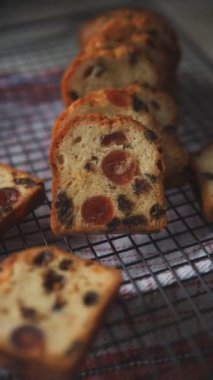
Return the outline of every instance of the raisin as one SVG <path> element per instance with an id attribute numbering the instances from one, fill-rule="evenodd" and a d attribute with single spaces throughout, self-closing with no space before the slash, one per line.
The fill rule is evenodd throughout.
<path id="1" fill-rule="evenodd" d="M 177 129 L 176 126 L 172 125 L 166 125 L 163 130 L 167 133 L 170 134 L 175 134 Z"/>
<path id="2" fill-rule="evenodd" d="M 84 165 L 84 169 L 89 172 L 94 172 L 95 170 L 95 166 L 93 162 L 89 161 L 85 163 L 87 164 Z"/>
<path id="3" fill-rule="evenodd" d="M 140 178 L 136 178 L 132 186 L 133 186 L 133 190 L 136 195 L 139 195 L 144 193 L 150 190 L 151 189 L 151 185 L 144 179 Z"/>
<path id="4" fill-rule="evenodd" d="M 156 134 L 156 133 L 149 129 L 147 129 L 144 133 L 145 138 L 149 141 L 152 142 L 152 141 L 156 141 L 158 138 Z"/>
<path id="5" fill-rule="evenodd" d="M 88 293 L 87 291 L 83 297 L 83 301 L 85 305 L 90 306 L 95 305 L 97 303 L 99 296 L 95 291 L 88 291 Z"/>
<path id="6" fill-rule="evenodd" d="M 61 298 L 58 297 L 55 301 L 52 307 L 53 312 L 54 311 L 58 311 L 60 310 L 66 305 L 66 301 L 61 299 Z"/>
<path id="7" fill-rule="evenodd" d="M 44 344 L 44 337 L 42 332 L 39 328 L 29 325 L 23 325 L 19 327 L 18 327 L 12 332 L 11 337 L 10 339 L 12 344 L 19 349 L 24 350 L 32 350 L 37 349 L 41 350 L 43 348 Z"/>
<path id="8" fill-rule="evenodd" d="M 160 108 L 160 106 L 156 101 L 152 100 L 151 99 L 150 103 L 153 109 L 154 107 L 155 110 L 159 110 Z"/>
<path id="9" fill-rule="evenodd" d="M 37 311 L 34 308 L 21 305 L 20 310 L 23 317 L 27 319 L 35 319 L 37 315 Z"/>
<path id="10" fill-rule="evenodd" d="M 134 215 L 127 217 L 124 219 L 123 220 L 123 224 L 126 226 L 130 226 L 145 225 L 147 224 L 147 220 L 145 216 L 141 214 L 139 215 Z"/>
<path id="11" fill-rule="evenodd" d="M 41 266 L 48 263 L 52 261 L 53 257 L 53 254 L 49 251 L 43 251 L 38 254 L 38 255 L 34 257 L 33 262 L 34 265 Z"/>
<path id="12" fill-rule="evenodd" d="M 6 187 L 0 189 L 0 215 L 3 214 L 5 214 L 11 211 L 12 211 L 12 207 L 17 201 L 20 195 L 20 192 L 16 189 L 12 187 Z"/>
<path id="13" fill-rule="evenodd" d="M 78 99 L 79 97 L 79 96 L 77 92 L 73 90 L 70 90 L 69 92 L 69 96 L 72 101 L 73 99 L 73 101 Z"/>
<path id="14" fill-rule="evenodd" d="M 157 219 L 161 218 L 161 216 L 165 215 L 165 208 L 161 207 L 159 204 L 155 204 L 151 207 L 150 212 L 150 214 L 153 219 Z"/>
<path id="15" fill-rule="evenodd" d="M 27 187 L 25 188 L 29 188 L 32 187 L 36 185 L 36 182 L 30 178 L 28 177 L 24 177 L 20 178 L 16 178 L 14 179 L 14 183 L 17 185 L 21 185 Z"/>
<path id="16" fill-rule="evenodd" d="M 118 209 L 125 213 L 127 213 L 127 214 L 131 212 L 133 207 L 133 202 L 129 200 L 128 199 L 124 194 L 119 194 L 121 195 L 118 195 L 117 199 L 118 205 Z"/>
<path id="17" fill-rule="evenodd" d="M 72 199 L 69 199 L 66 194 L 65 192 L 59 192 L 57 195 L 56 201 L 55 205 L 58 212 L 58 218 L 61 223 L 67 225 L 67 226 L 72 224 L 73 220 L 73 204 Z"/>
<path id="18" fill-rule="evenodd" d="M 148 107 L 147 106 L 138 96 L 134 94 L 132 97 L 132 107 L 134 111 L 138 112 L 142 110 L 147 112 L 148 111 Z"/>
<path id="19" fill-rule="evenodd" d="M 146 173 L 145 172 L 145 176 L 152 182 L 150 183 L 156 183 L 158 178 L 157 176 L 152 174 Z"/>
<path id="20" fill-rule="evenodd" d="M 43 285 L 46 290 L 46 291 L 50 292 L 54 290 L 62 289 L 65 284 L 65 278 L 54 271 L 55 270 L 49 269 L 44 275 Z"/>
<path id="21" fill-rule="evenodd" d="M 59 269 L 63 270 L 67 270 L 72 266 L 73 262 L 71 259 L 65 259 L 61 261 L 59 265 Z"/>
<path id="22" fill-rule="evenodd" d="M 121 220 L 118 218 L 116 217 L 112 219 L 107 225 L 108 229 L 113 230 L 117 228 L 121 223 Z"/>

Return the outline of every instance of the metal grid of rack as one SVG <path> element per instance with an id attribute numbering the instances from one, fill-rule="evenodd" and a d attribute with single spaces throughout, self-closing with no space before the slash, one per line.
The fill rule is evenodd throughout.
<path id="1" fill-rule="evenodd" d="M 213 355 L 213 305 L 212 278 L 213 240 L 212 227 L 206 223 L 202 216 L 196 196 L 189 184 L 167 192 L 169 224 L 163 232 L 150 235 L 113 235 L 70 237 L 59 239 L 52 234 L 49 223 L 51 178 L 48 161 L 51 126 L 56 116 L 62 109 L 59 88 L 60 78 L 64 68 L 76 52 L 75 35 L 80 19 L 67 17 L 59 20 L 43 21 L 13 29 L 14 36 L 13 41 L 6 28 L 3 34 L 3 47 L 0 53 L 0 113 L 1 117 L 0 132 L 0 161 L 10 164 L 33 173 L 45 179 L 46 193 L 46 202 L 0 239 L 0 253 L 3 258 L 14 251 L 41 244 L 56 244 L 87 258 L 92 258 L 121 269 L 123 273 L 123 281 L 118 298 L 94 342 L 93 349 L 80 371 L 79 378 L 95 380 L 140 379 L 200 379 L 213 379 L 212 359 Z M 180 101 L 182 117 L 181 138 L 186 147 L 190 150 L 197 149 L 212 137 L 213 109 L 210 102 L 213 97 L 213 63 L 209 62 L 183 33 L 179 30 L 183 52 L 183 62 L 180 75 Z"/>

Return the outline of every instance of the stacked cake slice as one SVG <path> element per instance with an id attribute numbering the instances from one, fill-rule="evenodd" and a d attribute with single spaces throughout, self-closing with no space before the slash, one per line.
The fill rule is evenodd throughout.
<path id="1" fill-rule="evenodd" d="M 176 93 L 176 74 L 180 56 L 180 51 L 176 36 L 167 21 L 157 13 L 141 9 L 122 9 L 107 12 L 84 25 L 80 33 L 81 51 L 66 70 L 62 79 L 61 88 L 63 100 L 68 107 L 57 119 L 53 127 L 50 159 L 53 177 L 53 200 L 51 222 L 54 233 L 58 235 L 98 232 L 151 232 L 161 230 L 166 224 L 164 186 L 170 187 L 181 184 L 182 174 L 188 162 L 188 155 L 180 144 L 177 125 L 178 117 L 177 107 L 172 94 Z"/>

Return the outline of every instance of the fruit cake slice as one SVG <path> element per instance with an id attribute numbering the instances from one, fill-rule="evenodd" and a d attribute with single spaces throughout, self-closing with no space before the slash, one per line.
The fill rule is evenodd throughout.
<path id="1" fill-rule="evenodd" d="M 146 86 L 134 85 L 121 89 L 105 89 L 89 93 L 85 97 L 74 102 L 59 116 L 53 127 L 53 135 L 56 135 L 60 129 L 64 127 L 71 119 L 79 115 L 96 113 L 104 115 L 110 118 L 116 115 L 128 115 L 140 122 L 146 127 L 155 131 L 161 140 L 164 156 L 166 170 L 165 175 L 165 182 L 167 187 L 179 185 L 181 174 L 188 163 L 188 154 L 181 145 L 176 132 L 177 128 L 177 108 L 171 96 L 165 93 Z"/>
<path id="2" fill-rule="evenodd" d="M 121 276 L 118 270 L 104 266 L 95 261 L 81 259 L 81 258 L 53 246 L 39 246 L 12 255 L 0 264 L 0 313 L 1 317 L 0 330 L 0 344 L 1 366 L 17 371 L 21 378 L 33 380 L 70 380 L 83 358 L 106 309 L 116 294 L 121 280 Z"/>
<path id="3" fill-rule="evenodd" d="M 13 168 L 7 165 L 0 163 L 0 236 L 16 223 L 20 221 L 30 212 L 37 207 L 44 201 L 45 195 L 44 185 L 41 179 L 30 174 Z"/>
<path id="4" fill-rule="evenodd" d="M 198 189 L 201 197 L 201 202 L 203 214 L 205 218 L 208 222 L 213 222 L 213 143 L 206 145 L 199 153 L 192 156 L 191 160 L 191 164 L 195 177 L 197 184 Z"/>
<path id="5" fill-rule="evenodd" d="M 51 226 L 54 233 L 59 236 L 69 234 L 111 232 L 115 233 L 126 232 L 152 232 L 160 230 L 166 225 L 165 203 L 163 190 L 164 168 L 161 151 L 156 134 L 130 117 L 120 116 L 111 119 L 98 115 L 83 115 L 67 121 L 66 125 L 53 139 L 50 154 L 50 160 L 52 169 L 53 181 L 52 189 L 53 195 L 51 219 Z"/>
<path id="6" fill-rule="evenodd" d="M 89 41 L 84 50 L 84 53 L 90 54 L 102 50 L 110 50 L 119 47 L 121 44 L 127 46 L 131 46 L 135 48 L 135 54 L 141 53 L 146 55 L 149 59 L 157 65 L 160 75 L 161 81 L 166 87 L 170 92 L 175 91 L 177 82 L 176 77 L 177 65 L 172 58 L 173 58 L 173 55 L 169 54 L 153 37 L 146 33 L 142 34 L 143 35 L 133 34 L 127 39 L 117 41 L 113 38 L 111 39 L 107 36 L 100 34 L 95 35 L 94 38 Z"/>
<path id="7" fill-rule="evenodd" d="M 100 15 L 86 23 L 82 27 L 79 36 L 80 43 L 82 48 L 85 49 L 88 43 L 97 35 L 104 36 L 105 40 L 114 41 L 123 41 L 128 39 L 133 34 L 141 35 L 147 33 L 160 43 L 168 53 L 178 61 L 180 58 L 180 50 L 177 38 L 173 30 L 166 19 L 161 15 L 151 10 L 139 9 L 116 9 L 118 10 L 113 10 Z"/>
<path id="8" fill-rule="evenodd" d="M 62 79 L 61 86 L 62 97 L 63 97 L 65 104 L 69 105 L 73 101 L 84 96 L 89 92 L 100 89 L 112 87 L 117 88 L 125 86 L 135 82 L 145 82 L 158 88 L 162 88 L 167 85 L 161 81 L 162 80 L 158 66 L 153 62 L 141 51 L 129 46 L 123 46 L 123 45 L 111 50 L 105 50 L 90 54 L 84 54 L 79 56 L 73 60 L 65 72 Z"/>

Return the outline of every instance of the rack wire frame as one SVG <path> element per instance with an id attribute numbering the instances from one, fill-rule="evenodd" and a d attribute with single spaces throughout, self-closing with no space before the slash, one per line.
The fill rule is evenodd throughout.
<path id="1" fill-rule="evenodd" d="M 2 258 L 15 251 L 42 244 L 54 244 L 75 252 L 83 257 L 97 260 L 120 268 L 124 275 L 119 297 L 111 313 L 107 318 L 93 346 L 93 350 L 79 373 L 79 378 L 95 380 L 116 379 L 122 375 L 123 379 L 162 379 L 175 373 L 178 379 L 184 379 L 187 373 L 192 379 L 196 369 L 197 379 L 210 379 L 213 375 L 212 359 L 213 355 L 212 333 L 213 308 L 212 275 L 213 243 L 212 226 L 206 223 L 203 217 L 196 197 L 190 183 L 167 192 L 169 224 L 163 232 L 149 235 L 110 235 L 57 238 L 51 233 L 49 221 L 51 202 L 51 177 L 49 169 L 48 156 L 51 128 L 53 121 L 62 108 L 59 90 L 60 77 L 64 68 L 76 51 L 74 37 L 80 17 L 65 25 L 70 31 L 68 36 L 63 21 L 55 21 L 60 31 L 54 38 L 54 45 L 50 37 L 42 41 L 37 41 L 32 45 L 27 41 L 1 50 L 0 105 L 1 122 L 0 131 L 0 160 L 44 178 L 46 187 L 46 199 L 44 204 L 0 239 L 0 253 Z M 180 34 L 184 58 L 180 78 L 180 106 L 183 117 L 181 132 L 182 141 L 188 149 L 195 150 L 212 138 L 213 110 L 211 106 L 213 91 L 213 65 L 187 36 L 180 30 Z M 24 26 L 22 32 L 24 36 L 31 26 Z M 34 29 L 41 27 L 39 21 Z M 6 39 L 9 31 L 5 30 Z"/>

